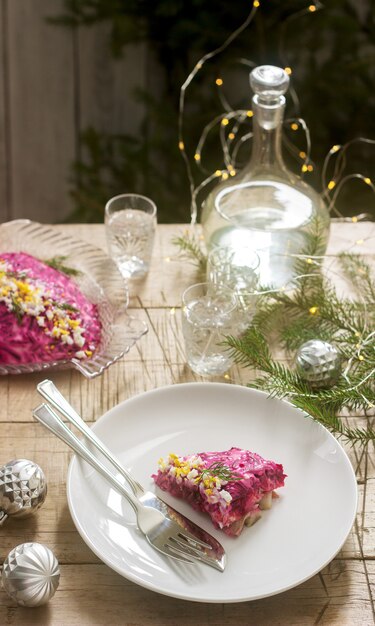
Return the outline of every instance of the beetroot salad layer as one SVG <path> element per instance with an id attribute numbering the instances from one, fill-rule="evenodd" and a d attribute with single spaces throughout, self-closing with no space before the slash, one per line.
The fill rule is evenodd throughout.
<path id="1" fill-rule="evenodd" d="M 160 459 L 158 472 L 152 476 L 155 482 L 161 489 L 187 501 L 195 509 L 207 513 L 216 527 L 222 529 L 227 535 L 236 536 L 240 534 L 245 524 L 250 525 L 261 516 L 261 509 L 270 508 L 272 497 L 277 497 L 274 490 L 284 485 L 285 476 L 282 465 L 265 459 L 255 453 L 232 446 L 230 450 L 219 452 L 203 452 L 194 455 L 182 456 L 170 454 L 167 460 Z"/>
<path id="2" fill-rule="evenodd" d="M 82 293 L 76 284 L 65 274 L 49 266 L 30 255 L 25 253 L 0 253 L 0 364 L 11 365 L 67 360 L 73 358 L 84 359 L 92 356 L 100 341 L 101 329 L 97 308 Z"/>

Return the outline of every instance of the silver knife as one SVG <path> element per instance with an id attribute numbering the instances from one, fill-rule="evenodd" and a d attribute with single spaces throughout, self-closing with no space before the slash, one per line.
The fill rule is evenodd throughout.
<path id="1" fill-rule="evenodd" d="M 223 571 L 226 563 L 226 555 L 223 546 L 210 534 L 170 506 L 152 492 L 146 491 L 138 481 L 124 468 L 120 462 L 91 429 L 64 397 L 51 380 L 47 379 L 37 384 L 37 391 L 56 409 L 86 437 L 116 469 L 125 479 L 131 488 L 135 496 L 143 505 L 160 510 L 166 517 L 176 522 L 184 529 L 188 531 L 202 541 L 210 545 L 211 549 L 210 553 L 217 562 L 219 570 Z"/>

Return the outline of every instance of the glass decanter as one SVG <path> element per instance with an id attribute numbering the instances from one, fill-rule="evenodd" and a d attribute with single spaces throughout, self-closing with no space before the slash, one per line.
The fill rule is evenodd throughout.
<path id="1" fill-rule="evenodd" d="M 253 142 L 252 155 L 248 164 L 241 172 L 221 183 L 209 194 L 204 203 L 201 221 L 206 244 L 209 250 L 216 246 L 224 246 L 236 249 L 246 248 L 256 251 L 260 258 L 259 275 L 260 284 L 280 288 L 293 278 L 295 257 L 306 248 L 306 232 L 315 232 L 319 229 L 321 245 L 320 254 L 325 254 L 329 230 L 329 213 L 322 199 L 316 191 L 287 168 L 283 160 L 281 149 L 282 127 L 285 104 L 284 94 L 289 86 L 289 75 L 281 68 L 266 65 L 255 68 L 250 75 L 250 83 L 253 90 Z"/>

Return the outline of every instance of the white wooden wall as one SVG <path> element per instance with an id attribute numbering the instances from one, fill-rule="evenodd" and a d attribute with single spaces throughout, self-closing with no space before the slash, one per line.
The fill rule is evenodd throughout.
<path id="1" fill-rule="evenodd" d="M 18 218 L 26 218 L 43 222 L 55 222 L 65 219 L 73 205 L 69 193 L 72 162 L 79 156 L 79 133 L 92 124 L 98 131 L 137 133 L 143 113 L 131 96 L 135 86 L 146 87 L 148 55 L 144 46 L 135 46 L 127 50 L 125 57 L 115 62 L 111 56 L 108 44 L 109 26 L 102 24 L 76 31 L 49 24 L 45 18 L 62 13 L 62 0 L 0 0 L 0 222 Z"/>

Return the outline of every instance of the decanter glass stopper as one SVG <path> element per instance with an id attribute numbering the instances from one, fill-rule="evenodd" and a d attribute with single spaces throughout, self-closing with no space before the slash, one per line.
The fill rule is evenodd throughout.
<path id="1" fill-rule="evenodd" d="M 289 77 L 285 70 L 276 66 L 264 65 L 255 68 L 250 74 L 250 85 L 259 103 L 271 103 L 276 100 L 277 101 L 285 94 L 289 86 Z"/>

